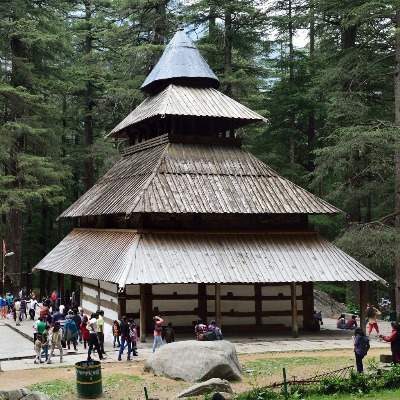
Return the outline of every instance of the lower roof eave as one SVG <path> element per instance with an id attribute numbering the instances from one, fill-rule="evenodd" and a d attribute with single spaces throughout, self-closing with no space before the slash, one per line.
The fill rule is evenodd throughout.
<path id="1" fill-rule="evenodd" d="M 217 283 L 226 284 L 328 282 L 377 282 L 388 285 L 383 279 L 315 232 L 220 232 L 142 232 L 134 230 L 115 230 L 75 229 L 42 260 L 34 268 L 91 279 L 115 283 L 120 287 L 139 284 L 160 284 Z"/>

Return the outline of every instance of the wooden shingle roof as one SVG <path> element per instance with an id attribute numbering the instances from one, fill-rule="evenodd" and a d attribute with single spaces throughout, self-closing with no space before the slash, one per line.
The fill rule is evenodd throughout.
<path id="1" fill-rule="evenodd" d="M 231 128 L 238 128 L 253 122 L 262 121 L 267 123 L 267 119 L 213 88 L 193 88 L 171 84 L 161 92 L 153 96 L 147 98 L 109 133 L 106 137 L 107 138 L 120 136 L 120 132 L 129 127 L 132 127 L 138 124 L 155 117 L 163 118 L 167 115 L 176 116 L 208 117 L 229 119 Z"/>
<path id="2" fill-rule="evenodd" d="M 110 214 L 153 213 L 223 213 L 256 214 L 262 213 L 289 214 L 307 214 L 337 213 L 341 211 L 323 200 L 279 175 L 265 164 L 240 147 L 171 142 L 168 135 L 154 139 L 153 146 L 148 141 L 127 150 L 120 160 L 108 171 L 104 177 L 66 210 L 59 217 L 73 217 Z"/>
<path id="3" fill-rule="evenodd" d="M 151 232 L 131 230 L 113 230 L 75 229 L 50 252 L 35 268 L 49 271 L 116 283 L 121 287 L 131 284 L 215 283 L 271 283 L 294 282 L 343 282 L 374 281 L 386 284 L 384 280 L 315 232 L 269 233 L 260 233 Z"/>

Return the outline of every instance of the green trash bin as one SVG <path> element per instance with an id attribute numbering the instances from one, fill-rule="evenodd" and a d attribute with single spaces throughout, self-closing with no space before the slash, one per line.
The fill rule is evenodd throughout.
<path id="1" fill-rule="evenodd" d="M 76 375 L 77 393 L 78 397 L 87 398 L 94 398 L 102 396 L 103 391 L 102 386 L 101 363 L 98 361 L 83 361 L 75 363 L 76 371 Z"/>

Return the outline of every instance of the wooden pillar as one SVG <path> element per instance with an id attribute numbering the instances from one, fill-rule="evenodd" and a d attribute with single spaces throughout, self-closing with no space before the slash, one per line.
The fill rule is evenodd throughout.
<path id="1" fill-rule="evenodd" d="M 101 306 L 100 305 L 100 282 L 98 279 L 97 290 L 98 288 L 97 293 L 97 310 L 100 310 Z"/>
<path id="2" fill-rule="evenodd" d="M 144 284 L 140 284 L 140 341 L 144 343 L 145 341 L 146 343 L 146 287 Z"/>
<path id="3" fill-rule="evenodd" d="M 297 303 L 296 286 L 296 282 L 292 282 L 290 285 L 291 291 L 291 299 L 292 319 L 292 337 L 297 338 L 298 336 L 298 332 L 297 311 Z"/>
<path id="4" fill-rule="evenodd" d="M 220 283 L 216 283 L 215 286 L 215 315 L 216 323 L 218 327 L 221 327 L 221 285 Z"/>
<path id="5" fill-rule="evenodd" d="M 201 283 L 199 284 L 198 285 L 198 316 L 203 319 L 204 323 L 206 323 L 208 315 L 207 310 L 207 289 L 206 284 L 202 283 Z"/>
<path id="6" fill-rule="evenodd" d="M 262 324 L 262 288 L 261 284 L 257 283 L 254 285 L 255 303 L 255 322 L 256 326 L 261 326 Z"/>
<path id="7" fill-rule="evenodd" d="M 359 282 L 360 296 L 360 326 L 365 334 L 366 332 L 366 326 L 365 322 L 366 318 L 366 306 L 367 302 L 366 291 L 366 283 L 365 281 L 361 281 Z"/>
<path id="8" fill-rule="evenodd" d="M 57 286 L 58 298 L 59 300 L 57 306 L 59 306 L 64 303 L 64 277 L 65 279 L 64 274 L 58 273 L 57 276 Z"/>
<path id="9" fill-rule="evenodd" d="M 320 311 L 314 309 L 314 296 L 313 289 L 314 285 L 313 282 L 305 282 L 301 284 L 302 289 L 303 307 L 303 320 L 308 324 L 312 323 L 314 319 L 314 311 Z"/>
<path id="10" fill-rule="evenodd" d="M 126 315 L 126 288 L 122 291 L 119 290 L 119 287 L 117 287 L 118 305 L 118 316 L 120 320 L 121 318 L 121 317 Z"/>

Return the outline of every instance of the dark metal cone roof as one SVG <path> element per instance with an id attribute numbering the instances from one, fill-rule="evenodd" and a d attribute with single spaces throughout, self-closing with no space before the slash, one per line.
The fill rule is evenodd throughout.
<path id="1" fill-rule="evenodd" d="M 171 41 L 166 48 L 161 58 L 146 79 L 141 87 L 142 90 L 148 93 L 154 93 L 161 90 L 171 83 L 182 84 L 189 84 L 190 86 L 219 88 L 219 81 L 202 56 L 197 48 L 183 30 L 178 30 Z"/>

